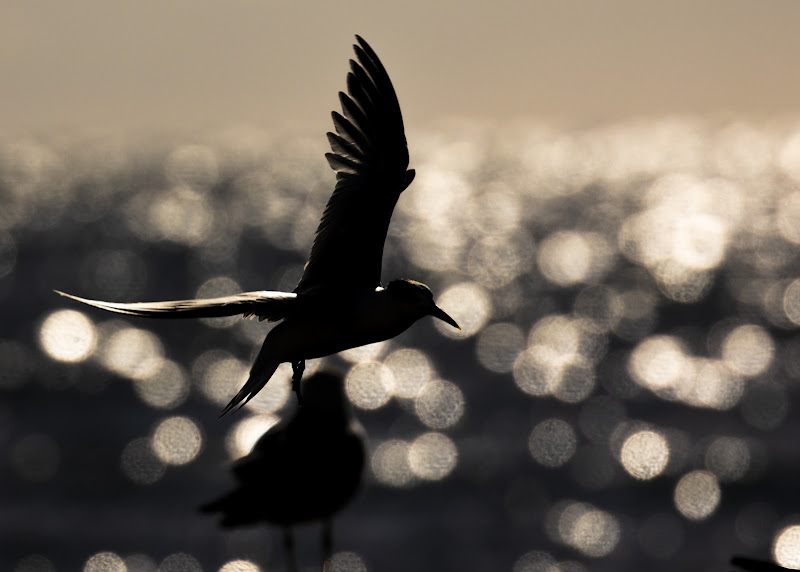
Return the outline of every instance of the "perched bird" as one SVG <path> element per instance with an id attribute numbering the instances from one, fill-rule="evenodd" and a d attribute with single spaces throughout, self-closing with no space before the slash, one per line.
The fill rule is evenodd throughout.
<path id="1" fill-rule="evenodd" d="M 325 155 L 337 175 L 337 183 L 322 216 L 303 275 L 293 292 L 255 291 L 221 298 L 137 303 L 118 303 L 90 300 L 56 291 L 64 296 L 108 311 L 136 316 L 163 318 L 193 318 L 237 315 L 282 322 L 269 332 L 250 372 L 249 379 L 223 410 L 222 415 L 245 404 L 268 382 L 280 363 L 289 362 L 293 368 L 293 388 L 301 400 L 300 381 L 306 360 L 391 338 L 401 333 L 422 317 L 430 315 L 460 329 L 456 321 L 435 304 L 431 291 L 425 284 L 406 279 L 392 280 L 385 288 L 381 287 L 381 269 L 384 244 L 393 209 L 400 195 L 414 179 L 414 170 L 408 169 L 409 157 L 400 107 L 389 76 L 372 48 L 357 35 L 356 60 L 351 60 L 347 81 L 348 95 L 340 91 L 339 96 L 344 115 L 332 112 L 335 133 L 327 133 L 332 152 Z"/>
<path id="2" fill-rule="evenodd" d="M 251 453 L 232 464 L 232 472 L 240 484 L 232 492 L 199 508 L 203 512 L 220 514 L 222 527 L 234 527 L 259 523 L 266 523 L 283 527 L 288 562 L 295 562 L 291 525 L 319 520 L 323 521 L 323 552 L 326 559 L 332 554 L 332 517 L 352 499 L 359 487 L 365 458 L 364 430 L 352 415 L 349 402 L 345 396 L 341 377 L 328 373 L 317 373 L 302 381 L 304 402 L 294 417 L 271 428 L 257 442 Z"/>

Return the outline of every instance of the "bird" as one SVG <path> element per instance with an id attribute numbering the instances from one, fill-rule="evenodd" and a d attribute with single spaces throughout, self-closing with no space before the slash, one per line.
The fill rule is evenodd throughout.
<path id="1" fill-rule="evenodd" d="M 250 453 L 232 464 L 232 471 L 239 484 L 232 492 L 200 507 L 201 512 L 220 515 L 220 526 L 228 528 L 264 523 L 283 527 L 287 559 L 291 569 L 295 559 L 292 525 L 322 520 L 322 539 L 324 560 L 330 558 L 333 549 L 332 518 L 351 501 L 359 489 L 365 460 L 365 431 L 352 414 L 351 407 L 344 391 L 342 377 L 324 370 L 302 380 L 304 402 L 293 417 L 272 427 L 258 440 Z"/>
<path id="2" fill-rule="evenodd" d="M 400 106 L 390 78 L 375 52 L 364 39 L 356 34 L 355 55 L 346 78 L 347 93 L 338 92 L 343 113 L 331 112 L 335 131 L 326 133 L 332 151 L 324 155 L 336 175 L 336 184 L 322 215 L 302 276 L 293 292 L 257 291 L 216 298 L 153 302 L 119 303 L 85 299 L 56 289 L 57 293 L 87 305 L 115 313 L 154 318 L 202 318 L 238 315 L 279 322 L 267 335 L 250 371 L 247 381 L 223 410 L 220 416 L 242 407 L 262 389 L 281 363 L 291 363 L 293 372 L 292 387 L 302 405 L 301 381 L 306 360 L 332 355 L 341 351 L 394 338 L 424 316 L 433 316 L 458 329 L 458 323 L 435 303 L 430 288 L 418 281 L 402 278 L 390 281 L 385 288 L 380 284 L 384 245 L 393 210 L 401 194 L 414 180 L 415 171 L 409 168 L 409 155 Z"/>

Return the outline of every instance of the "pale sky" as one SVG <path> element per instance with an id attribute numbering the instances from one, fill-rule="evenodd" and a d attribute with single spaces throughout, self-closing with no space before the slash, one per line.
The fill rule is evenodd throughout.
<path id="1" fill-rule="evenodd" d="M 689 0 L 665 2 L 638 0 L 495 0 L 491 2 L 410 0 L 390 4 L 356 0 L 310 2 L 278 0 L 140 0 L 128 2 L 104 0 L 7 0 L 0 8 L 0 129 L 221 127 L 237 125 L 328 130 L 330 111 L 338 106 L 336 91 L 343 89 L 355 32 L 363 36 L 383 59 L 398 92 L 408 127 L 421 128 L 445 117 L 505 121 L 528 117 L 588 122 L 677 113 L 773 116 L 800 112 L 800 77 L 798 73 L 800 0 Z"/>

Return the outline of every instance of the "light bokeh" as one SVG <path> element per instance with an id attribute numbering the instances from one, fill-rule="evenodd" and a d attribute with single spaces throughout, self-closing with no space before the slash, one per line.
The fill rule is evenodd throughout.
<path id="1" fill-rule="evenodd" d="M 206 280 L 198 289 L 194 297 L 198 299 L 209 298 L 216 298 L 240 293 L 244 290 L 234 279 L 228 276 L 219 276 Z M 228 328 L 238 323 L 243 317 L 235 315 L 226 317 L 212 318 L 202 318 L 201 322 L 210 327 L 215 328 Z M 181 176 L 189 176 L 188 172 Z"/>
<path id="2" fill-rule="evenodd" d="M 345 390 L 348 397 L 353 404 L 362 409 L 371 410 L 378 409 L 387 403 L 392 396 L 394 380 L 391 370 L 380 362 L 370 361 L 358 363 L 351 368 L 345 379 Z"/>
<path id="3" fill-rule="evenodd" d="M 126 567 L 124 561 L 120 556 L 113 552 L 100 552 L 91 556 L 84 565 L 83 572 L 126 572 Z"/>
<path id="4" fill-rule="evenodd" d="M 61 310 L 51 313 L 43 322 L 39 331 L 39 343 L 46 354 L 53 359 L 66 362 L 76 362 L 83 361 L 92 354 L 97 343 L 97 334 L 93 323 L 84 313 L 73 310 Z"/>
<path id="5" fill-rule="evenodd" d="M 247 380 L 249 373 L 249 367 L 244 362 L 221 350 L 209 350 L 196 358 L 192 365 L 192 374 L 197 383 L 202 394 L 211 401 L 221 406 L 225 405 L 236 393 Z"/>
<path id="6" fill-rule="evenodd" d="M 425 353 L 419 350 L 408 348 L 404 348 L 393 352 L 385 358 L 384 365 L 390 369 L 393 379 L 393 392 L 395 396 L 409 399 L 417 397 L 426 386 L 432 377 L 433 369 Z"/>
<path id="7" fill-rule="evenodd" d="M 166 471 L 166 464 L 155 452 L 152 445 L 152 439 L 145 437 L 141 437 L 131 440 L 122 450 L 120 462 L 120 467 L 124 475 L 135 483 L 143 485 L 153 484 L 161 479 Z"/>
<path id="8" fill-rule="evenodd" d="M 432 429 L 440 430 L 449 428 L 457 424 L 465 413 L 465 399 L 463 393 L 457 385 L 445 380 L 437 380 L 429 383 L 425 386 L 416 398 L 414 407 L 416 415 L 424 425 Z"/>
<path id="9" fill-rule="evenodd" d="M 588 319 L 553 314 L 543 318 L 533 325 L 528 335 L 527 348 L 518 355 L 512 366 L 512 375 L 517 386 L 526 393 L 536 396 L 551 395 L 567 403 L 579 403 L 588 398 L 594 390 L 596 381 L 595 365 L 606 353 L 607 342 L 605 334 Z"/>
<path id="10" fill-rule="evenodd" d="M 381 442 L 371 454 L 371 460 L 370 464 L 373 474 L 379 483 L 395 487 L 401 487 L 410 483 L 414 477 L 409 461 L 409 443 L 402 440 L 395 439 Z"/>
<path id="11" fill-rule="evenodd" d="M 546 467 L 559 467 L 567 463 L 576 451 L 577 439 L 576 433 L 570 424 L 560 419 L 548 419 L 537 424 L 531 433 L 528 442 L 529 452 L 538 463 Z"/>
<path id="12" fill-rule="evenodd" d="M 277 369 L 266 385 L 246 404 L 245 408 L 257 413 L 265 414 L 274 413 L 284 407 L 293 395 L 291 384 L 293 373 L 290 363 L 282 363 Z M 319 368 L 319 360 L 309 360 L 306 364 L 304 375 L 312 375 Z M 223 400 L 227 403 L 239 390 L 244 383 L 241 384 Z M 240 379 L 244 382 L 249 378 L 249 368 L 245 365 L 247 372 Z"/>
<path id="13" fill-rule="evenodd" d="M 143 329 L 128 327 L 115 331 L 108 340 L 104 342 L 101 358 L 103 365 L 116 374 L 131 379 L 143 379 L 150 378 L 158 373 L 163 364 L 164 356 L 164 351 L 162 343 L 154 333 Z"/>
<path id="14" fill-rule="evenodd" d="M 792 569 L 800 569 L 800 525 L 791 525 L 784 528 L 776 535 L 772 549 L 775 560 L 781 566 Z"/>
<path id="15" fill-rule="evenodd" d="M 491 314 L 491 299 L 486 291 L 476 283 L 465 282 L 450 287 L 444 291 L 436 301 L 437 305 L 446 311 L 460 326 L 460 330 L 455 329 L 451 326 L 438 320 L 434 321 L 434 325 L 439 332 L 448 337 L 458 339 L 466 338 L 474 335 L 480 331 L 490 318 Z"/>
<path id="16" fill-rule="evenodd" d="M 668 389 L 674 386 L 689 375 L 691 366 L 679 341 L 673 337 L 665 336 L 658 336 L 646 340 L 638 346 L 631 355 L 630 372 L 634 379 L 643 386 L 655 391 Z"/>
<path id="17" fill-rule="evenodd" d="M 275 415 L 269 414 L 257 414 L 238 421 L 230 430 L 225 440 L 226 449 L 231 460 L 235 460 L 249 454 L 260 437 L 279 422 L 280 418 Z"/>
<path id="18" fill-rule="evenodd" d="M 772 361 L 775 352 L 773 340 L 764 329 L 755 325 L 745 325 L 737 328 L 730 333 L 723 342 L 722 351 L 722 358 L 729 367 L 744 376 L 753 377 L 765 371 Z"/>
<path id="19" fill-rule="evenodd" d="M 151 437 L 152 450 L 161 461 L 170 465 L 184 465 L 193 461 L 202 450 L 204 439 L 199 426 L 189 418 L 180 416 L 175 416 L 164 419 L 156 426 Z"/>
<path id="20" fill-rule="evenodd" d="M 454 442 L 447 435 L 436 432 L 428 432 L 419 436 L 410 444 L 408 452 L 408 464 L 412 472 L 418 477 L 426 480 L 437 481 L 444 479 L 453 471 L 457 464 L 458 458 L 458 450 Z"/>
<path id="21" fill-rule="evenodd" d="M 387 341 L 383 341 L 354 348 L 340 352 L 339 355 L 346 360 L 353 363 L 359 363 L 367 361 L 376 361 L 382 356 L 387 349 L 389 345 Z"/>
<path id="22" fill-rule="evenodd" d="M 182 404 L 190 394 L 190 385 L 186 374 L 181 366 L 173 361 L 166 359 L 161 362 L 159 369 L 146 377 L 140 377 L 133 380 L 134 388 L 140 399 L 149 406 L 159 409 L 172 409 Z"/>
<path id="23" fill-rule="evenodd" d="M 497 323 L 484 328 L 479 335 L 476 347 L 477 359 L 487 370 L 499 373 L 506 373 L 511 371 L 518 356 L 525 347 L 525 336 L 521 329 L 514 324 L 504 323 Z"/>
<path id="24" fill-rule="evenodd" d="M 467 270 L 477 283 L 486 288 L 496 290 L 504 287 L 528 271 L 530 254 L 534 249 L 533 242 L 527 234 L 518 231 L 514 233 L 501 234 L 491 234 L 478 241 L 466 255 Z M 505 228 L 510 229 L 514 228 L 516 213 L 509 212 L 509 217 L 505 223 Z M 476 201 L 484 202 L 484 197 L 476 197 Z"/>
<path id="25" fill-rule="evenodd" d="M 678 482 L 674 490 L 674 504 L 678 511 L 686 518 L 693 521 L 698 521 L 706 519 L 712 515 L 718 507 L 721 499 L 721 491 L 718 480 L 713 474 L 706 471 L 697 470 L 685 474 Z"/>
<path id="26" fill-rule="evenodd" d="M 515 562 L 512 568 L 512 572 L 560 572 L 561 568 L 558 565 L 554 557 L 548 553 L 540 551 L 530 551 L 519 557 Z"/>
<path id="27" fill-rule="evenodd" d="M 705 456 L 705 464 L 707 469 L 715 475 L 720 482 L 729 482 L 741 480 L 751 468 L 752 456 L 750 449 L 746 441 L 742 438 L 721 436 L 714 439 L 707 448 Z"/>
<path id="28" fill-rule="evenodd" d="M 666 439 L 657 432 L 645 430 L 634 433 L 625 440 L 620 455 L 620 461 L 627 472 L 636 479 L 647 480 L 654 478 L 663 472 L 669 459 L 669 445 Z"/>
<path id="29" fill-rule="evenodd" d="M 127 572 L 157 572 L 157 565 L 154 559 L 145 554 L 140 553 L 128 554 L 125 558 L 124 558 L 127 570 Z"/>
<path id="30" fill-rule="evenodd" d="M 603 237 L 593 233 L 580 233 L 572 231 L 558 231 L 544 240 L 538 251 L 538 260 L 539 269 L 548 280 L 559 286 L 571 286 L 576 284 L 589 282 L 601 278 L 610 268 L 612 250 Z"/>
<path id="31" fill-rule="evenodd" d="M 203 572 L 202 567 L 195 557 L 190 554 L 182 552 L 176 552 L 165 557 L 161 562 L 158 569 L 159 572 Z"/>
<path id="32" fill-rule="evenodd" d="M 605 511 L 600 510 L 586 503 L 567 501 L 551 510 L 548 519 L 551 523 L 552 534 L 556 535 L 559 541 L 574 548 L 588 558 L 601 558 L 609 555 L 618 545 L 621 535 L 621 529 L 617 518 Z"/>
<path id="33" fill-rule="evenodd" d="M 323 563 L 323 572 L 367 572 L 368 568 L 362 556 L 357 553 L 350 551 L 342 551 L 334 554 L 327 560 Z"/>
<path id="34" fill-rule="evenodd" d="M 262 572 L 262 568 L 248 560 L 238 559 L 225 563 L 219 570 L 219 572 Z"/>

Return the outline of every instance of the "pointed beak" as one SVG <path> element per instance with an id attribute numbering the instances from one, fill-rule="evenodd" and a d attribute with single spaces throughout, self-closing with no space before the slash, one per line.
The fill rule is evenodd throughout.
<path id="1" fill-rule="evenodd" d="M 430 315 L 439 319 L 449 324 L 459 330 L 461 329 L 455 320 L 440 308 L 438 306 L 434 306 L 432 310 L 430 311 Z"/>

